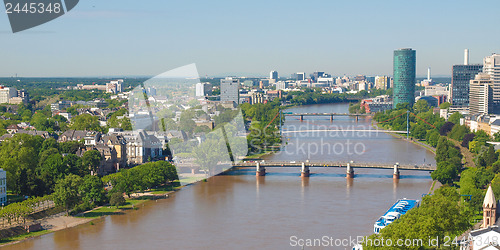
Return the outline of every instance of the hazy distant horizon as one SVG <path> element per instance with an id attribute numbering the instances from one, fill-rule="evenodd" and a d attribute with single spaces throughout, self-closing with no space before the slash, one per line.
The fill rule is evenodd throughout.
<path id="1" fill-rule="evenodd" d="M 417 75 L 424 76 L 430 66 L 434 75 L 451 75 L 452 64 L 463 64 L 463 49 L 470 49 L 470 63 L 482 63 L 483 58 L 494 52 L 500 52 L 500 27 L 496 24 L 496 15 L 486 15 L 500 6 L 500 1 L 486 0 L 477 3 L 463 0 L 451 1 L 434 1 L 428 0 L 405 2 L 395 0 L 377 1 L 362 0 L 342 1 L 312 0 L 308 2 L 295 0 L 255 1 L 245 2 L 225 0 L 216 1 L 180 0 L 165 1 L 151 0 L 146 3 L 131 1 L 105 1 L 89 0 L 80 2 L 74 9 L 57 19 L 29 30 L 12 34 L 6 13 L 0 10 L 0 44 L 3 50 L 0 74 L 7 77 L 18 75 L 38 77 L 153 76 L 192 63 L 196 63 L 199 75 L 212 77 L 229 75 L 266 76 L 273 70 L 286 77 L 295 72 L 306 72 L 323 71 L 335 76 L 344 75 L 391 75 L 393 71 L 393 51 L 399 48 L 414 48 L 417 54 Z"/>

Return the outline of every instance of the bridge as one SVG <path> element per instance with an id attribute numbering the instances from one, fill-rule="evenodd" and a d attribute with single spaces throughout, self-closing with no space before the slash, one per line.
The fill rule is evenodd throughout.
<path id="1" fill-rule="evenodd" d="M 330 117 L 330 121 L 333 121 L 333 117 L 336 116 L 352 116 L 356 117 L 356 121 L 358 121 L 359 116 L 372 116 L 369 114 L 359 114 L 341 113 L 297 113 L 287 112 L 283 112 L 283 115 L 288 116 L 298 116 L 300 117 L 300 121 L 303 121 L 305 115 L 306 116 L 328 116 Z"/>
<path id="2" fill-rule="evenodd" d="M 424 164 L 420 165 L 416 164 L 401 164 L 397 163 L 393 164 L 381 163 L 370 163 L 338 162 L 298 162 L 294 161 L 280 162 L 268 162 L 262 161 L 260 162 L 244 162 L 233 164 L 234 167 L 256 167 L 256 176 L 264 176 L 266 173 L 266 167 L 270 168 L 275 167 L 301 167 L 301 177 L 309 177 L 310 173 L 310 167 L 331 167 L 346 168 L 346 178 L 354 178 L 354 168 L 362 168 L 385 169 L 393 169 L 393 179 L 400 179 L 400 170 L 435 171 L 437 167 L 429 164 Z"/>
<path id="3" fill-rule="evenodd" d="M 354 178 L 354 169 L 357 168 L 386 169 L 393 169 L 393 179 L 400 179 L 400 170 L 432 171 L 436 171 L 436 166 L 428 164 L 401 164 L 397 163 L 393 164 L 385 163 L 366 163 L 344 162 L 321 161 L 313 162 L 305 161 L 307 162 L 293 161 L 275 161 L 271 162 L 261 161 L 247 161 L 238 163 L 231 164 L 231 162 L 221 163 L 227 167 L 256 167 L 256 176 L 264 176 L 266 173 L 266 168 L 280 167 L 301 168 L 301 177 L 309 177 L 311 167 L 318 167 L 326 168 L 324 167 L 337 168 L 346 168 L 346 178 Z M 189 168 L 193 174 L 200 170 L 200 166 L 191 161 L 190 162 L 176 163 L 175 166 L 179 168 Z"/>
<path id="4" fill-rule="evenodd" d="M 402 133 L 406 135 L 407 131 L 401 131 L 385 130 L 381 130 L 361 129 L 339 129 L 327 130 L 329 129 L 321 130 L 297 130 L 291 131 L 293 130 L 287 130 L 283 129 L 282 134 L 293 133 L 305 133 L 324 132 L 340 132 L 344 133 L 349 132 L 354 132 L 373 133 Z"/>

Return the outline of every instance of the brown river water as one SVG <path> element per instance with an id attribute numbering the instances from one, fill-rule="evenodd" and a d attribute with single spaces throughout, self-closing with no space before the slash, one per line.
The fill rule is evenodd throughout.
<path id="1" fill-rule="evenodd" d="M 428 172 L 412 171 L 401 171 L 401 180 L 393 181 L 392 170 L 370 169 L 355 169 L 355 178 L 350 180 L 345 179 L 345 168 L 311 168 L 312 175 L 308 178 L 300 178 L 299 168 L 267 168 L 267 176 L 255 177 L 255 168 L 238 168 L 223 175 L 212 177 L 207 181 L 188 186 L 166 199 L 146 203 L 138 209 L 121 215 L 107 216 L 94 222 L 94 225 L 87 224 L 34 238 L 5 248 L 10 249 L 228 249 L 300 249 L 306 239 L 329 239 L 328 249 L 350 249 L 355 237 L 371 235 L 374 222 L 397 200 L 403 198 L 420 199 L 430 188 L 432 181 Z M 345 132 L 294 132 L 284 133 L 286 143 L 281 153 L 265 157 L 265 161 L 348 161 L 372 163 L 435 164 L 434 156 L 430 151 L 385 133 L 355 132 L 351 130 L 370 129 L 370 117 L 362 117 L 357 122 L 351 117 L 335 117 L 332 123 L 328 117 L 306 117 L 302 123 L 295 117 L 287 117 L 283 131 L 341 129 Z M 347 104 L 326 104 L 297 107 L 288 110 L 294 112 L 313 113 L 332 112 L 347 113 Z"/>

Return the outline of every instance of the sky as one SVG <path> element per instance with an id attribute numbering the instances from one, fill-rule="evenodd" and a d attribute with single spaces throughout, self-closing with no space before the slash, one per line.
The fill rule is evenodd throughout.
<path id="1" fill-rule="evenodd" d="M 500 1 L 424 0 L 415 1 L 393 0 L 317 0 L 301 1 L 289 0 L 245 1 L 225 0 L 203 1 L 187 0 L 145 0 L 141 1 L 119 0 L 82 0 L 73 10 L 50 22 L 28 30 L 13 34 L 3 8 L 0 14 L 0 76 L 43 77 L 130 76 L 151 76 L 195 62 L 200 76 L 268 76 L 271 70 L 277 70 L 281 76 L 287 77 L 292 73 L 322 71 L 337 76 L 362 74 L 371 76 L 378 75 L 392 75 L 393 53 L 394 49 L 410 47 L 417 51 L 417 76 L 424 76 L 430 66 L 434 76 L 450 76 L 452 64 L 462 64 L 464 48 L 470 49 L 470 63 L 482 63 L 482 58 L 496 52 L 500 54 L 500 27 L 496 11 L 500 6 Z"/>

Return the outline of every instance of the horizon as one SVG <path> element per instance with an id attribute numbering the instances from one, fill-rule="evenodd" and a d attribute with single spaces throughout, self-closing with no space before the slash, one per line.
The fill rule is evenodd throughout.
<path id="1" fill-rule="evenodd" d="M 495 24 L 495 15 L 483 15 L 496 6 L 500 8 L 500 2 L 490 0 L 478 5 L 471 5 L 469 1 L 439 2 L 427 0 L 404 5 L 394 0 L 379 2 L 360 0 L 347 2 L 318 0 L 306 3 L 299 1 L 254 1 L 250 3 L 236 3 L 226 0 L 208 3 L 201 1 L 167 1 L 154 0 L 145 5 L 120 1 L 99 2 L 93 0 L 81 2 L 69 12 L 57 19 L 31 29 L 12 34 L 5 11 L 0 14 L 0 43 L 5 49 L 3 58 L 6 63 L 0 70 L 0 74 L 8 77 L 17 75 L 38 77 L 152 76 L 191 63 L 196 63 L 201 76 L 245 75 L 250 77 L 267 76 L 271 70 L 277 70 L 283 77 L 298 72 L 324 71 L 332 75 L 392 75 L 393 51 L 399 48 L 412 48 L 417 51 L 417 75 L 426 75 L 427 68 L 431 67 L 435 75 L 451 75 L 451 66 L 463 63 L 463 49 L 470 49 L 470 63 L 481 63 L 483 58 L 499 50 L 500 30 L 496 25 L 478 25 L 470 20 L 479 20 L 486 24 Z M 476 39 L 487 33 L 488 39 Z"/>

